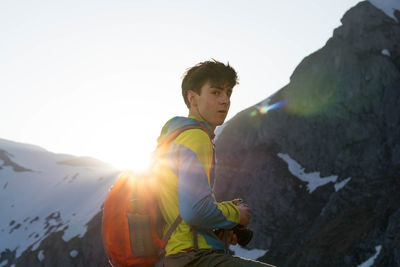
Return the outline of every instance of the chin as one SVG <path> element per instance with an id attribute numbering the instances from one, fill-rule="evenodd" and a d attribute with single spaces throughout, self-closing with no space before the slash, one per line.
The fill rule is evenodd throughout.
<path id="1" fill-rule="evenodd" d="M 215 125 L 217 126 L 221 126 L 224 122 L 224 120 L 219 122 Z"/>

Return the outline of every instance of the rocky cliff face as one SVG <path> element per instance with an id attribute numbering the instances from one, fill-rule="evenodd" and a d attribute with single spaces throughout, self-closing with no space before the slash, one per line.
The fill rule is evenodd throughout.
<path id="1" fill-rule="evenodd" d="M 267 99 L 255 106 L 243 111 L 228 122 L 216 142 L 217 156 L 217 174 L 216 195 L 218 200 L 231 199 L 239 196 L 245 199 L 253 209 L 253 221 L 250 226 L 257 234 L 249 247 L 266 248 L 270 250 L 261 260 L 281 266 L 356 266 L 375 256 L 374 266 L 400 266 L 400 52 L 400 24 L 369 2 L 361 2 L 345 14 L 339 27 L 323 48 L 305 58 L 294 71 L 289 84 Z M 400 12 L 395 10 L 394 14 L 400 22 Z"/>

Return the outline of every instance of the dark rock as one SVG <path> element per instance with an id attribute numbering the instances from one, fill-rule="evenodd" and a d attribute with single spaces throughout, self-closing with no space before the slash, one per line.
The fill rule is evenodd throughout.
<path id="1" fill-rule="evenodd" d="M 94 158 L 88 157 L 74 157 L 74 158 L 57 162 L 56 163 L 61 165 L 76 166 L 85 166 L 89 167 L 98 166 L 110 166 L 110 165 L 103 162 Z"/>
<path id="2" fill-rule="evenodd" d="M 87 224 L 88 230 L 82 238 L 77 236 L 66 242 L 62 238 L 64 231 L 52 232 L 47 238 L 43 240 L 38 248 L 32 251 L 31 248 L 27 249 L 16 261 L 16 266 L 57 266 L 61 267 L 72 266 L 110 266 L 104 252 L 100 230 L 101 228 L 101 223 L 102 213 L 100 212 Z M 41 263 L 38 259 L 38 253 L 43 250 L 44 259 Z M 75 251 L 78 252 L 76 256 L 74 254 L 70 255 L 71 251 Z M 57 217 L 54 213 L 52 217 Z"/>
<path id="3" fill-rule="evenodd" d="M 6 263 L 8 264 L 4 266 L 12 266 L 10 265 L 15 264 L 16 254 L 16 250 L 12 251 L 8 249 L 6 249 L 6 250 L 0 253 L 0 263 L 8 262 Z"/>
<path id="4" fill-rule="evenodd" d="M 4 150 L 0 149 L 0 160 L 4 161 L 3 162 L 3 163 L 0 167 L 1 170 L 2 168 L 3 167 L 8 166 L 12 167 L 15 172 L 32 172 L 32 170 L 19 165 L 10 159 L 15 156 L 13 156 L 13 155 Z"/>
<path id="5" fill-rule="evenodd" d="M 240 197 L 252 206 L 253 220 L 250 226 L 256 233 L 249 247 L 270 249 L 261 260 L 280 266 L 357 266 L 375 254 L 375 247 L 382 246 L 374 266 L 399 266 L 399 221 L 398 212 L 400 207 L 398 174 L 400 170 L 400 71 L 398 59 L 400 55 L 400 24 L 387 16 L 368 2 L 361 2 L 347 12 L 342 20 L 343 25 L 335 30 L 333 36 L 323 48 L 305 58 L 294 71 L 289 84 L 268 99 L 240 113 L 227 123 L 216 142 L 217 158 L 217 180 L 215 188 L 218 201 Z M 301 181 L 290 172 L 286 163 L 277 154 L 287 154 L 304 168 L 304 173 L 319 172 L 321 177 L 334 175 L 338 176 L 336 184 L 350 177 L 348 184 L 336 192 L 332 181 L 311 192 L 307 191 L 307 182 Z M 271 109 L 265 114 L 258 112 L 260 105 L 286 103 L 283 108 Z M 383 49 L 390 51 L 390 57 L 381 53 Z"/>

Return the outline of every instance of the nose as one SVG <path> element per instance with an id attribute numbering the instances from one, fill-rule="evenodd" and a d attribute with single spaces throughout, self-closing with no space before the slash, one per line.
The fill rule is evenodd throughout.
<path id="1" fill-rule="evenodd" d="M 221 104 L 229 104 L 230 102 L 230 97 L 226 94 L 228 93 L 223 92 L 221 95 Z"/>

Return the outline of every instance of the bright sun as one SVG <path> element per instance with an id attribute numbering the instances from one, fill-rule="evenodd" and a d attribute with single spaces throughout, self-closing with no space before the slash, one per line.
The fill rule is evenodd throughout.
<path id="1" fill-rule="evenodd" d="M 111 129 L 102 128 L 103 132 L 108 130 L 107 139 L 100 140 L 96 137 L 92 137 L 92 144 L 90 144 L 94 151 L 96 145 L 97 147 L 97 157 L 95 153 L 93 156 L 98 158 L 105 162 L 110 164 L 117 169 L 122 171 L 128 169 L 137 172 L 142 172 L 148 169 L 151 162 L 152 153 L 156 147 L 156 143 L 158 130 L 147 128 L 147 131 L 138 131 L 132 127 L 126 127 L 123 131 L 113 130 L 117 127 L 110 127 Z M 98 144 L 102 142 L 102 146 L 99 148 Z"/>
<path id="2" fill-rule="evenodd" d="M 151 160 L 151 154 L 147 154 L 147 155 L 143 153 L 138 155 L 134 154 L 130 159 L 128 158 L 128 162 L 126 162 L 126 168 L 132 170 L 136 172 L 140 172 L 145 171 L 149 168 Z M 129 155 L 127 155 L 128 156 L 129 158 Z"/>
<path id="3" fill-rule="evenodd" d="M 148 151 L 151 150 L 147 147 L 137 147 L 133 150 L 127 149 L 123 151 L 119 151 L 118 153 L 113 154 L 113 157 L 108 159 L 108 161 L 111 165 L 120 170 L 125 170 L 129 169 L 135 172 L 141 172 L 145 171 L 149 168 L 151 161 L 151 152 Z"/>

